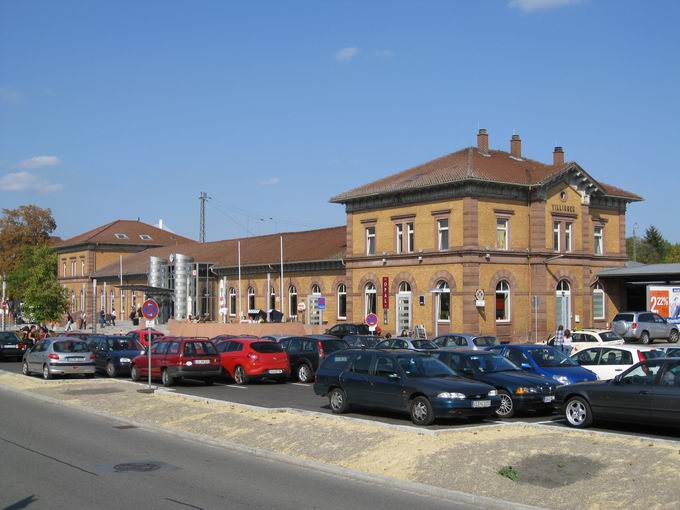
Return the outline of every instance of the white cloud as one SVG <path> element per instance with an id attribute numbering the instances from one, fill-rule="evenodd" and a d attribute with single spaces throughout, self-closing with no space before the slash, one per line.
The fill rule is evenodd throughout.
<path id="1" fill-rule="evenodd" d="M 64 187 L 60 184 L 52 183 L 27 172 L 19 172 L 15 173 L 10 173 L 0 177 L 0 191 L 19 192 L 35 192 L 43 194 L 59 191 Z"/>
<path id="2" fill-rule="evenodd" d="M 21 92 L 14 90 L 4 88 L 0 88 L 0 101 L 11 104 L 16 104 L 20 102 L 23 96 Z"/>
<path id="3" fill-rule="evenodd" d="M 259 187 L 260 186 L 270 186 L 278 184 L 280 182 L 280 178 L 278 177 L 272 177 L 258 182 Z"/>
<path id="4" fill-rule="evenodd" d="M 528 13 L 542 10 L 546 10 L 560 8 L 569 5 L 576 4 L 582 0 L 512 0 L 508 3 L 510 7 L 515 8 Z"/>
<path id="5" fill-rule="evenodd" d="M 62 161 L 56 156 L 45 155 L 41 156 L 35 156 L 25 160 L 20 163 L 19 167 L 27 169 L 45 167 L 50 166 L 54 166 L 58 165 Z"/>
<path id="6" fill-rule="evenodd" d="M 379 50 L 375 52 L 376 57 L 390 58 L 394 56 L 394 52 L 392 50 L 387 49 L 383 50 Z"/>
<path id="7" fill-rule="evenodd" d="M 348 47 L 341 49 L 335 53 L 335 57 L 337 61 L 346 62 L 351 60 L 359 54 L 360 50 L 356 47 Z"/>

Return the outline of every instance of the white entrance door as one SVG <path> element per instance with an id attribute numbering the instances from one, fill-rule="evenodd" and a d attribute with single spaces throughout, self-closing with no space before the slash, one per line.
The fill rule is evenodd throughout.
<path id="1" fill-rule="evenodd" d="M 562 325 L 566 329 L 571 329 L 571 299 L 569 283 L 565 280 L 561 280 L 558 284 L 556 292 L 556 326 Z"/>
<path id="2" fill-rule="evenodd" d="M 396 313 L 397 335 L 401 335 L 402 331 L 406 330 L 410 331 L 412 328 L 412 296 L 410 292 L 399 292 L 396 297 Z"/>

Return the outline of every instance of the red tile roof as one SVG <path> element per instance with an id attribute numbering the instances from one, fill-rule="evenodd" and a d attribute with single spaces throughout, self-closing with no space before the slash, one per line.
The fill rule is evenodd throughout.
<path id="1" fill-rule="evenodd" d="M 55 244 L 53 247 L 58 249 L 73 246 L 92 243 L 122 245 L 159 246 L 181 243 L 194 242 L 190 239 L 139 221 L 129 220 L 117 220 Z M 126 238 L 118 238 L 115 234 L 124 234 Z M 140 235 L 148 235 L 151 239 L 142 239 Z"/>

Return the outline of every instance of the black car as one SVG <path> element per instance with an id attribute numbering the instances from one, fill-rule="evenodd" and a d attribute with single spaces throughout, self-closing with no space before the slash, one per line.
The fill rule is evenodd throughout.
<path id="1" fill-rule="evenodd" d="M 368 325 L 364 324 L 352 323 L 340 323 L 335 325 L 326 331 L 326 334 L 335 336 L 341 339 L 348 335 L 370 335 L 370 331 Z"/>
<path id="2" fill-rule="evenodd" d="M 88 340 L 91 349 L 95 356 L 95 371 L 104 372 L 110 377 L 115 377 L 119 375 L 129 375 L 133 358 L 145 353 L 144 347 L 133 337 L 129 336 L 91 336 Z"/>
<path id="3" fill-rule="evenodd" d="M 333 336 L 323 335 L 317 336 L 291 337 L 282 339 L 279 343 L 288 355 L 292 373 L 296 374 L 299 381 L 304 383 L 308 383 L 314 380 L 314 375 L 319 366 L 320 362 L 329 354 L 336 351 L 349 348 L 348 343 Z"/>
<path id="4" fill-rule="evenodd" d="M 675 426 L 680 426 L 680 358 L 657 358 L 638 363 L 611 380 L 580 383 L 559 387 L 556 393 L 556 403 L 564 414 L 568 425 L 578 428 L 589 427 L 595 420 Z"/>
<path id="5" fill-rule="evenodd" d="M 461 375 L 493 386 L 497 389 L 501 402 L 496 412 L 499 418 L 508 418 L 513 416 L 515 412 L 523 410 L 552 411 L 554 406 L 556 384 L 543 376 L 526 372 L 503 356 L 493 352 L 468 349 L 443 348 L 431 354 Z"/>
<path id="6" fill-rule="evenodd" d="M 380 337 L 371 335 L 347 335 L 342 339 L 346 342 L 353 348 L 373 348 L 382 340 Z"/>
<path id="7" fill-rule="evenodd" d="M 471 381 L 456 375 L 454 371 L 438 360 L 426 354 L 407 350 L 350 349 L 330 355 L 318 369 L 314 390 L 317 395 L 328 396 L 331 409 L 334 413 L 343 413 L 352 405 L 389 410 L 408 412 L 415 425 L 430 425 L 437 417 L 488 417 L 493 415 L 500 402 L 495 389 L 487 384 Z"/>
<path id="8" fill-rule="evenodd" d="M 6 331 L 4 332 L 0 332 L 0 360 L 4 360 L 10 358 L 21 360 L 25 351 L 25 346 L 14 332 Z"/>

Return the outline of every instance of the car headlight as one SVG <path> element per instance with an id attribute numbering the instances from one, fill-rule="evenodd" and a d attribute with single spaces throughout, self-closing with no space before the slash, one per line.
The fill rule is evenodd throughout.
<path id="1" fill-rule="evenodd" d="M 556 375 L 552 376 L 553 379 L 562 385 L 566 385 L 570 384 L 570 382 L 568 378 L 566 376 L 562 375 Z"/>
<path id="2" fill-rule="evenodd" d="M 494 397 L 498 396 L 498 391 L 496 390 L 493 390 L 489 391 L 487 396 L 490 397 Z"/>
<path id="3" fill-rule="evenodd" d="M 122 363 L 130 363 L 131 361 L 131 359 L 126 357 L 121 357 L 119 361 Z"/>
<path id="4" fill-rule="evenodd" d="M 520 387 L 515 390 L 515 394 L 520 395 L 538 393 L 538 388 L 532 387 Z"/>
<path id="5" fill-rule="evenodd" d="M 459 393 L 444 392 L 437 395 L 438 398 L 447 399 L 455 399 L 459 400 L 467 398 L 465 394 Z"/>

